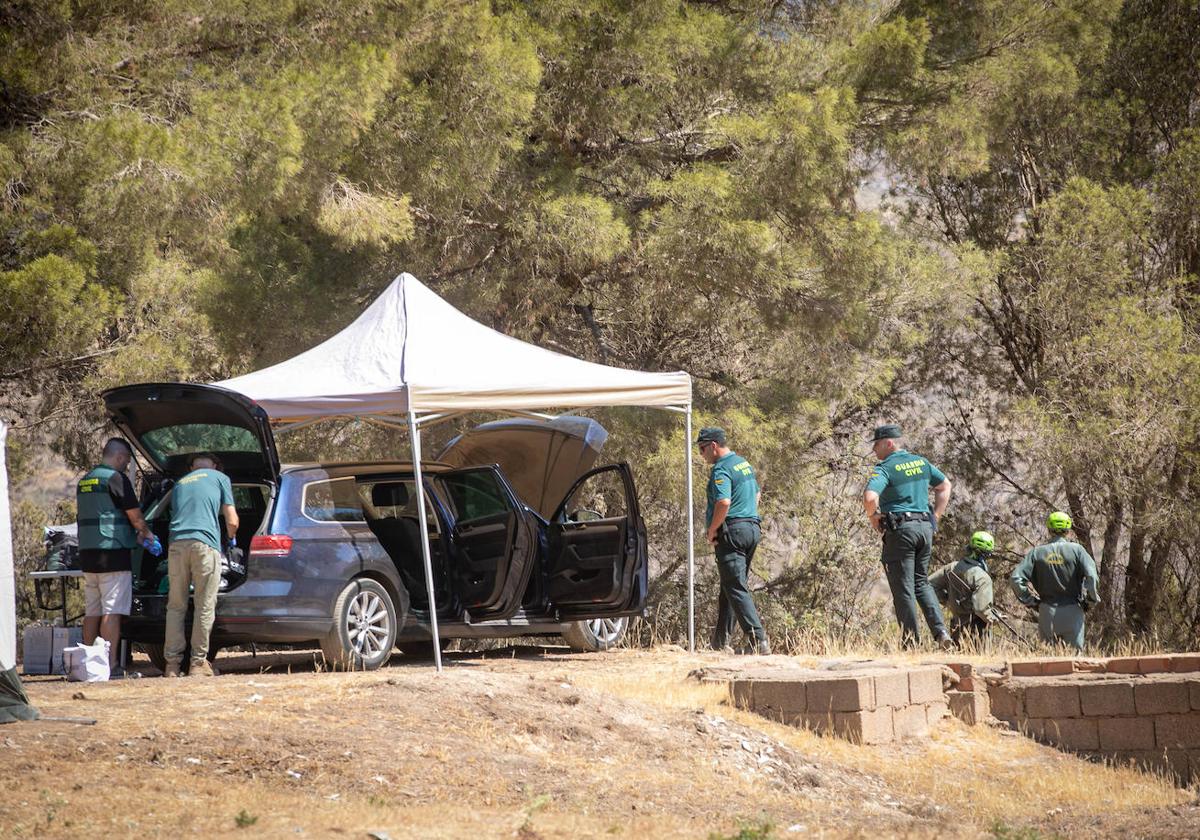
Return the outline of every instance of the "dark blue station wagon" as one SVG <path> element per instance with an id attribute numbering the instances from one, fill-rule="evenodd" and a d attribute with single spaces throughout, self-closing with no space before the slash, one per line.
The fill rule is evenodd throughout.
<path id="1" fill-rule="evenodd" d="M 142 493 L 148 523 L 167 547 L 172 483 L 186 472 L 193 452 L 214 451 L 232 480 L 240 523 L 236 542 L 246 550 L 244 569 L 227 569 L 218 600 L 211 648 L 250 643 L 317 643 L 333 667 L 373 669 L 386 662 L 397 645 L 406 652 L 431 652 L 430 603 L 423 566 L 417 504 L 426 506 L 434 573 L 434 600 L 442 639 L 561 635 L 577 650 L 603 650 L 619 642 L 631 617 L 643 613 L 647 591 L 647 539 L 631 472 L 626 463 L 592 468 L 607 433 L 592 420 L 569 416 L 552 421 L 508 420 L 482 425 L 452 441 L 434 462 L 423 463 L 423 486 L 418 493 L 410 462 L 383 462 L 280 465 L 267 413 L 247 397 L 219 387 L 178 383 L 132 385 L 106 391 L 103 398 L 114 425 L 133 442 L 150 477 Z M 166 602 L 166 560 L 137 551 L 134 558 L 134 604 L 123 631 L 161 664 Z"/>

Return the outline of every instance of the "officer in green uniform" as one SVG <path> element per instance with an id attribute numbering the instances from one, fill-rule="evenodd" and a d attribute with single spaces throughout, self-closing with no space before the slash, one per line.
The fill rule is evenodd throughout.
<path id="1" fill-rule="evenodd" d="M 990 638 L 989 626 L 995 620 L 993 608 L 993 582 L 988 570 L 988 560 L 994 548 L 994 537 L 987 531 L 977 531 L 971 536 L 967 555 L 955 563 L 944 566 L 929 576 L 929 583 L 940 600 L 947 605 L 952 616 L 950 630 L 955 644 L 961 643 L 964 634 L 984 643 Z"/>
<path id="2" fill-rule="evenodd" d="M 725 433 L 721 428 L 707 427 L 700 430 L 696 443 L 705 462 L 712 466 L 706 490 L 707 502 L 705 522 L 707 540 L 715 549 L 721 586 L 717 622 L 711 646 L 719 651 L 727 648 L 736 621 L 749 637 L 752 651 L 759 654 L 770 654 L 770 646 L 748 586 L 749 567 L 761 537 L 758 504 L 761 496 L 754 469 L 746 460 L 727 447 Z"/>
<path id="3" fill-rule="evenodd" d="M 1098 577 L 1094 560 L 1083 547 L 1068 539 L 1073 522 L 1066 512 L 1056 511 L 1048 516 L 1047 525 L 1053 540 L 1029 551 L 1011 574 L 1011 585 L 1022 604 L 1038 605 L 1040 637 L 1048 643 L 1063 642 L 1081 651 L 1084 643 L 1085 611 L 1099 601 L 1097 589 Z"/>
<path id="4" fill-rule="evenodd" d="M 82 639 L 91 646 L 98 634 L 110 643 L 111 676 L 123 676 L 119 645 L 122 616 L 130 614 L 132 600 L 132 550 L 142 540 L 152 536 L 145 522 L 132 483 L 125 472 L 132 461 L 132 448 L 123 438 L 110 438 L 103 448 L 101 462 L 79 480 L 76 492 L 79 557 L 84 579 L 85 611 Z"/>
<path id="5" fill-rule="evenodd" d="M 953 647 L 953 643 L 944 623 L 938 601 L 928 582 L 928 570 L 937 520 L 944 512 L 950 499 L 951 483 L 940 470 L 923 457 L 905 450 L 900 446 L 901 432 L 899 425 L 887 424 L 876 428 L 871 439 L 873 452 L 880 462 L 872 469 L 863 496 L 864 509 L 872 525 L 883 539 L 882 560 L 891 592 L 904 647 L 909 648 L 919 643 L 918 604 L 935 639 L 945 648 Z M 929 491 L 932 486 L 934 494 L 934 511 L 929 510 Z"/>

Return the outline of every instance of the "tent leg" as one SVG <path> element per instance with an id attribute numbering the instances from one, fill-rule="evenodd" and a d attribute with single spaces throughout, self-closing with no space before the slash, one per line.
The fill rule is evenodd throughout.
<path id="1" fill-rule="evenodd" d="M 692 468 L 691 462 L 692 412 L 690 403 L 687 407 L 685 423 L 685 456 L 684 460 L 686 493 L 688 562 L 687 570 L 688 588 L 688 646 L 690 652 L 695 652 L 695 594 L 694 590 L 695 566 Z"/>
<path id="2" fill-rule="evenodd" d="M 410 410 L 408 414 L 408 422 L 412 452 L 415 486 L 419 496 L 418 517 L 422 538 L 422 551 L 428 598 L 429 613 L 433 644 L 433 650 L 437 673 L 442 671 L 440 639 L 436 610 L 435 592 L 425 504 L 425 497 L 421 464 L 421 438 L 414 413 Z"/>

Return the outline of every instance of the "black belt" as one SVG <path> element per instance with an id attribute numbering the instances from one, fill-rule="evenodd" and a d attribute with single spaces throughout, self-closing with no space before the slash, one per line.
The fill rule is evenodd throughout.
<path id="1" fill-rule="evenodd" d="M 883 512 L 881 516 L 883 523 L 888 529 L 893 530 L 903 522 L 916 521 L 931 521 L 930 514 L 925 512 Z"/>
<path id="2" fill-rule="evenodd" d="M 728 524 L 735 524 L 745 522 L 752 522 L 758 525 L 762 520 L 758 517 L 738 517 L 736 518 L 727 518 L 724 522 Z"/>

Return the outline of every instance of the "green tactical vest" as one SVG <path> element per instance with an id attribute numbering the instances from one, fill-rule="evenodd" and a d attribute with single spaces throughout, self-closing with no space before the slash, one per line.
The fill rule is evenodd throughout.
<path id="1" fill-rule="evenodd" d="M 136 534 L 126 514 L 114 504 L 108 490 L 108 482 L 117 471 L 104 464 L 95 467 L 78 482 L 76 499 L 77 503 L 78 542 L 80 550 L 106 550 L 131 549 L 137 546 Z"/>

